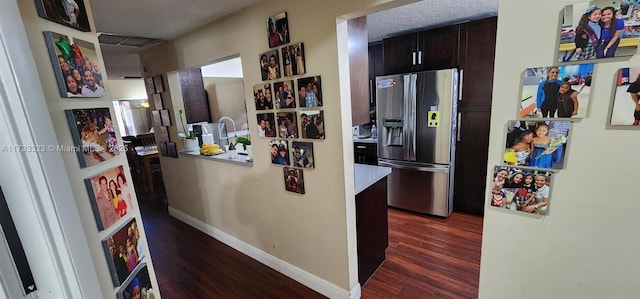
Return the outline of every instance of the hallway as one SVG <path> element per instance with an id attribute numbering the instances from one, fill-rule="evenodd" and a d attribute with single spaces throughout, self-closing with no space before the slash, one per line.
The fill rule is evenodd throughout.
<path id="1" fill-rule="evenodd" d="M 325 298 L 318 293 L 168 215 L 164 190 L 160 185 L 155 194 L 138 192 L 138 200 L 161 294 L 166 298 Z M 423 216 L 395 209 L 389 209 L 389 244 L 386 261 L 362 288 L 362 298 L 477 298 L 478 287 L 482 225 L 482 217 L 456 213 L 447 219 Z"/>

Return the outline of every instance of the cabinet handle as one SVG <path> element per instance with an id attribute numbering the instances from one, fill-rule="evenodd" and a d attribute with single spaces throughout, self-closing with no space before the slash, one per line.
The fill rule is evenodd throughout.
<path id="1" fill-rule="evenodd" d="M 418 51 L 418 64 L 421 65 L 422 63 L 422 51 Z"/>
<path id="2" fill-rule="evenodd" d="M 457 117 L 457 125 L 456 140 L 459 142 L 461 142 L 461 135 L 462 119 L 461 112 L 458 112 Z"/>
<path id="3" fill-rule="evenodd" d="M 459 90 L 458 88 L 459 93 L 458 97 L 458 101 L 462 101 L 462 97 L 463 81 L 463 70 L 462 68 L 459 72 Z"/>
<path id="4" fill-rule="evenodd" d="M 356 146 L 357 149 L 366 149 L 366 146 Z"/>
<path id="5" fill-rule="evenodd" d="M 369 80 L 369 93 L 370 103 L 371 105 L 374 104 L 374 98 L 373 91 L 374 93 L 373 86 L 373 80 Z"/>
<path id="6" fill-rule="evenodd" d="M 416 52 L 414 52 L 416 51 L 412 52 L 412 65 L 416 65 Z"/>

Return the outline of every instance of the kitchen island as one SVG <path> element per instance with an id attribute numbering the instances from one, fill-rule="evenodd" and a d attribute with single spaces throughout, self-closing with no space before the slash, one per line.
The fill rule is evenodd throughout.
<path id="1" fill-rule="evenodd" d="M 356 222 L 358 257 L 358 282 L 363 286 L 366 282 L 381 265 L 385 260 L 385 251 L 388 245 L 387 191 L 387 177 L 391 172 L 392 168 L 361 164 L 354 164 L 354 174 L 356 209 Z"/>

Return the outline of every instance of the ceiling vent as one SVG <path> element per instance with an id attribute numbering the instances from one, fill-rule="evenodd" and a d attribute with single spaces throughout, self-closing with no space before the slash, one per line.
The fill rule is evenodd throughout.
<path id="1" fill-rule="evenodd" d="M 162 42 L 163 41 L 159 39 L 140 37 L 135 37 L 118 35 L 114 34 L 104 33 L 99 33 L 98 38 L 100 45 L 107 45 L 127 47 L 132 47 L 141 48 L 145 47 Z"/>

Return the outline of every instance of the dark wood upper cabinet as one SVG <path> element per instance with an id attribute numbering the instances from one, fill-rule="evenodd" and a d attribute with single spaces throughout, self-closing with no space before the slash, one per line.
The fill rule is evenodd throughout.
<path id="1" fill-rule="evenodd" d="M 201 70 L 200 68 L 192 69 L 191 70 L 181 71 L 178 74 L 184 105 L 185 114 L 187 123 L 204 122 L 211 122 L 211 118 L 210 113 L 208 99 L 204 86 Z"/>
<path id="2" fill-rule="evenodd" d="M 360 125 L 370 123 L 370 118 L 369 113 L 371 100 L 370 96 L 369 77 L 369 62 L 367 40 L 367 22 L 366 15 L 362 17 L 348 20 L 348 26 L 347 31 L 349 47 L 349 57 L 350 79 L 352 116 L 352 125 Z"/>
<path id="3" fill-rule="evenodd" d="M 384 66 L 385 74 L 389 75 L 410 72 L 414 70 L 416 50 L 417 38 L 416 33 L 412 33 L 390 38 L 383 40 L 384 50 Z"/>
<path id="4" fill-rule="evenodd" d="M 386 74 L 394 74 L 410 72 L 453 68 L 458 66 L 459 25 L 454 25 L 445 27 L 412 33 L 390 38 L 384 40 L 384 67 Z"/>
<path id="5" fill-rule="evenodd" d="M 461 24 L 460 37 L 461 35 L 460 56 L 460 68 L 463 72 L 463 77 L 462 99 L 459 105 L 491 105 L 493 78 L 495 55 L 495 49 L 497 22 L 497 17 L 493 17 L 487 19 Z"/>

